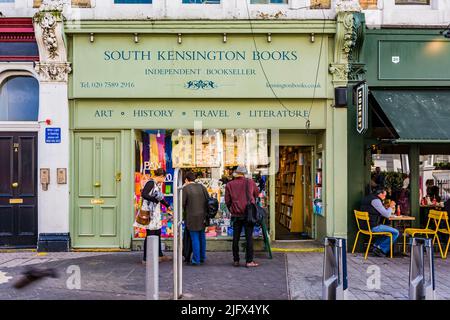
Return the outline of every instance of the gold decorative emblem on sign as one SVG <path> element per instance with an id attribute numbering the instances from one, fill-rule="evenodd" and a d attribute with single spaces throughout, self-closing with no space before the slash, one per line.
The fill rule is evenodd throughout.
<path id="1" fill-rule="evenodd" d="M 9 202 L 11 204 L 23 204 L 23 199 L 10 199 Z"/>
<path id="2" fill-rule="evenodd" d="M 104 200 L 100 199 L 91 199 L 91 204 L 104 204 Z"/>

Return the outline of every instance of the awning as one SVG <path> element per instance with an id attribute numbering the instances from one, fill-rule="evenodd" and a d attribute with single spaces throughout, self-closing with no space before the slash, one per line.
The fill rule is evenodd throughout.
<path id="1" fill-rule="evenodd" d="M 398 142 L 450 142 L 450 90 L 408 90 L 371 90 L 371 93 L 389 120 L 399 136 Z"/>

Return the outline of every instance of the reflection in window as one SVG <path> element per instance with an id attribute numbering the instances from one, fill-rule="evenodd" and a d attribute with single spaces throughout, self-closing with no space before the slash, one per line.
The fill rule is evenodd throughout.
<path id="1" fill-rule="evenodd" d="M 0 121 L 38 121 L 39 99 L 39 86 L 38 82 L 35 78 L 27 76 L 16 76 L 7 79 L 0 87 Z"/>

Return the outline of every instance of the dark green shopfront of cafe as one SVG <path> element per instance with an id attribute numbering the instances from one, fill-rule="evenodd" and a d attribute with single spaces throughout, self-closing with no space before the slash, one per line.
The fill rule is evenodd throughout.
<path id="1" fill-rule="evenodd" d="M 411 227 L 423 227 L 426 220 L 426 212 L 421 205 L 422 197 L 426 197 L 424 171 L 425 158 L 435 155 L 447 157 L 450 153 L 450 41 L 441 34 L 442 28 L 422 29 L 366 29 L 360 57 L 359 74 L 348 81 L 348 170 L 350 174 L 348 182 L 348 248 L 353 244 L 357 231 L 357 227 L 353 210 L 360 208 L 361 199 L 370 192 L 371 174 L 378 163 L 377 159 L 398 159 L 399 165 L 384 168 L 386 176 L 409 175 L 408 200 L 408 212 L 402 213 L 416 217 Z M 358 111 L 364 113 L 364 108 L 358 110 L 355 87 L 366 83 L 368 88 L 367 103 L 367 123 L 363 121 L 358 126 L 357 120 Z M 449 171 L 437 171 L 438 167 L 434 167 L 433 174 L 429 180 L 435 180 L 441 191 L 440 201 L 448 197 L 448 179 L 443 182 L 437 179 L 437 173 L 447 176 Z M 361 239 L 358 248 L 363 249 Z M 396 193 L 390 189 L 391 194 Z"/>

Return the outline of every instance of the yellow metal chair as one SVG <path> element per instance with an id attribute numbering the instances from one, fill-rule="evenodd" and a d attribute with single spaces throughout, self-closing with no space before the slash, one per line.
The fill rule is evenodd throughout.
<path id="1" fill-rule="evenodd" d="M 428 215 L 428 219 L 427 224 L 425 228 L 409 228 L 405 229 L 404 234 L 403 252 L 406 253 L 406 236 L 409 235 L 413 237 L 417 234 L 423 234 L 427 237 L 432 235 L 433 239 L 432 243 L 434 244 L 437 238 L 437 240 L 441 255 L 444 259 L 444 254 L 442 248 L 439 238 L 437 234 L 438 233 L 440 224 L 445 212 L 444 211 L 430 210 Z M 430 225 L 432 220 L 434 224 L 434 228 Z"/>
<path id="2" fill-rule="evenodd" d="M 388 236 L 390 239 L 390 258 L 394 257 L 393 256 L 393 241 L 392 234 L 389 232 L 375 232 L 371 231 L 371 229 L 369 221 L 369 213 L 367 212 L 363 212 L 355 210 L 354 211 L 354 212 L 358 228 L 358 232 L 355 240 L 353 248 L 352 253 L 354 253 L 360 232 L 361 233 L 369 236 L 369 241 L 365 255 L 364 259 L 367 259 L 368 254 L 372 240 L 373 236 Z M 361 227 L 360 221 L 365 221 L 365 223 L 367 227 L 367 229 L 365 229 Z"/>
<path id="3" fill-rule="evenodd" d="M 445 221 L 446 229 L 439 229 L 439 231 L 440 233 L 448 235 L 448 238 L 446 247 L 443 258 L 446 259 L 450 245 L 450 228 L 448 218 L 448 212 L 444 211 L 443 212 L 442 220 Z"/>

